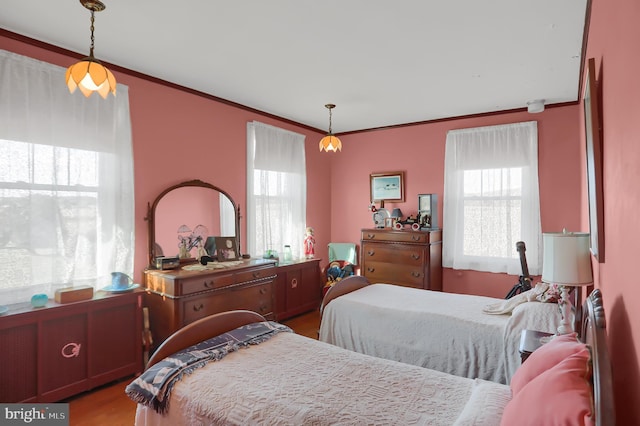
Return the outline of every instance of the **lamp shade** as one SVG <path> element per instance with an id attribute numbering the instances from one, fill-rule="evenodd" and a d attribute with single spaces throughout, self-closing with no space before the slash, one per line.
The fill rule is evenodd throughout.
<path id="1" fill-rule="evenodd" d="M 328 134 L 320 140 L 319 147 L 320 151 L 325 151 L 327 152 L 332 151 L 334 152 L 341 151 L 342 145 L 340 139 L 332 134 Z"/>
<path id="2" fill-rule="evenodd" d="M 71 93 L 73 93 L 78 87 L 85 97 L 89 97 L 93 92 L 98 92 L 102 98 L 106 98 L 109 93 L 116 94 L 116 81 L 111 71 L 94 59 L 90 58 L 85 58 L 84 60 L 73 65 L 68 68 L 66 74 L 66 82 Z"/>
<path id="3" fill-rule="evenodd" d="M 568 286 L 580 286 L 592 284 L 593 280 L 591 265 L 591 258 L 589 248 L 589 233 L 571 233 L 566 231 L 561 233 L 543 233 L 543 261 L 542 282 Z"/>
<path id="4" fill-rule="evenodd" d="M 403 217 L 403 215 L 400 208 L 395 208 L 392 210 L 391 217 L 394 218 L 399 218 Z"/>

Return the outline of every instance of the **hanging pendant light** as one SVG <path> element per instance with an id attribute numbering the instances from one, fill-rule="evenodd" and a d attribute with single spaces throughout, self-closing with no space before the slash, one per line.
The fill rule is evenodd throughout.
<path id="1" fill-rule="evenodd" d="M 339 138 L 333 135 L 332 130 L 332 114 L 331 110 L 336 106 L 333 104 L 326 104 L 325 107 L 329 109 L 329 128 L 328 133 L 325 137 L 320 140 L 319 147 L 320 151 L 325 151 L 327 152 L 331 151 L 335 152 L 337 151 L 341 151 L 342 144 Z"/>
<path id="2" fill-rule="evenodd" d="M 85 97 L 89 97 L 94 92 L 98 92 L 102 98 L 106 98 L 110 91 L 115 97 L 116 91 L 116 81 L 114 75 L 94 57 L 94 13 L 104 10 L 106 7 L 100 0 L 80 0 L 80 3 L 86 8 L 91 11 L 91 41 L 89 57 L 85 58 L 81 61 L 69 67 L 66 73 L 66 84 L 72 94 L 78 87 Z"/>

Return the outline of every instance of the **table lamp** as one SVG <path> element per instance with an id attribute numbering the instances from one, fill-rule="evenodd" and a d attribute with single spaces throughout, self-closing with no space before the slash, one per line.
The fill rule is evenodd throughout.
<path id="1" fill-rule="evenodd" d="M 558 335 L 574 332 L 571 319 L 571 303 L 569 299 L 570 287 L 587 286 L 593 282 L 589 246 L 589 233 L 575 233 L 564 231 L 561 233 L 543 233 L 543 258 L 542 281 L 546 283 L 558 285 L 561 291 L 561 296 L 558 302 L 562 318 L 562 322 L 557 331 Z"/>
<path id="2" fill-rule="evenodd" d="M 402 212 L 400 208 L 394 208 L 390 216 L 391 217 L 397 220 L 398 219 L 402 218 L 403 216 Z"/>

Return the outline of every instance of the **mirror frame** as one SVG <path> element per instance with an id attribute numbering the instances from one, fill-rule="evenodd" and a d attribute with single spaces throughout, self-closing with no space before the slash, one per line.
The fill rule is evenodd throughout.
<path id="1" fill-rule="evenodd" d="M 206 188 L 220 192 L 228 198 L 232 205 L 235 213 L 235 226 L 236 230 L 235 234 L 236 244 L 239 253 L 241 253 L 240 246 L 240 211 L 239 207 L 228 193 L 216 186 L 198 179 L 187 181 L 172 186 L 162 191 L 155 199 L 152 204 L 148 203 L 147 215 L 145 219 L 148 223 L 148 254 L 149 268 L 155 269 L 154 246 L 156 241 L 155 234 L 155 217 L 157 205 L 165 195 L 174 190 L 185 187 L 199 187 Z"/>

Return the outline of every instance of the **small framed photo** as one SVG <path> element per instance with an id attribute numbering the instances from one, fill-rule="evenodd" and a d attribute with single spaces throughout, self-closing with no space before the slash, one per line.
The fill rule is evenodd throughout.
<path id="1" fill-rule="evenodd" d="M 385 218 L 385 228 L 393 228 L 395 223 L 395 218 L 387 217 L 389 218 Z"/>
<path id="2" fill-rule="evenodd" d="M 437 213 L 438 215 L 437 200 L 437 194 L 418 194 L 418 216 L 421 229 L 422 228 L 438 228 L 438 220 Z"/>
<path id="3" fill-rule="evenodd" d="M 230 261 L 238 259 L 238 255 L 235 237 L 215 237 L 215 245 L 218 261 Z"/>
<path id="4" fill-rule="evenodd" d="M 391 202 L 405 202 L 404 185 L 404 172 L 398 172 L 375 173 L 370 174 L 370 197 L 372 203 L 388 201 Z"/>

